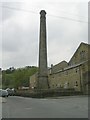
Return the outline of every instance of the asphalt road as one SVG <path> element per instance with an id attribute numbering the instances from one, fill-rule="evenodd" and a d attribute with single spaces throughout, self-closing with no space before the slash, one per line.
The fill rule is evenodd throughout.
<path id="1" fill-rule="evenodd" d="M 2 98 L 0 96 L 0 120 L 1 120 L 2 116 Z"/>
<path id="2" fill-rule="evenodd" d="M 6 98 L 6 101 L 2 103 L 2 114 L 3 118 L 88 118 L 88 97 L 83 96 L 79 97 L 68 97 L 56 99 L 40 99 L 28 98 L 12 96 L 8 96 L 10 97 Z"/>

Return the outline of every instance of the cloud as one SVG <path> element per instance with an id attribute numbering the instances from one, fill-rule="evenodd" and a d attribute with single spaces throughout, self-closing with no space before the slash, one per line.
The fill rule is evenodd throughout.
<path id="1" fill-rule="evenodd" d="M 50 64 L 51 63 L 56 64 L 56 60 L 57 62 L 57 63 L 63 60 L 69 61 L 72 56 L 79 45 L 82 41 L 84 42 L 88 42 L 88 31 L 87 27 L 88 29 L 88 24 L 86 23 L 81 23 L 73 21 L 67 20 L 65 18 L 65 20 L 57 18 L 53 18 L 48 20 L 48 46 L 49 51 L 48 55 L 49 59 L 49 66 Z M 80 13 L 78 16 L 81 15 Z M 80 10 L 80 5 L 79 8 Z M 83 8 L 82 11 L 83 13 Z M 78 9 L 77 12 L 78 14 Z M 84 14 L 83 15 L 84 17 Z"/>
<path id="2" fill-rule="evenodd" d="M 61 19 L 61 18 L 55 16 L 67 17 L 75 19 L 82 20 L 83 19 L 79 16 L 86 16 L 87 14 L 87 4 L 81 3 L 59 3 L 53 0 L 54 1 L 46 1 L 42 3 L 41 1 L 33 2 L 32 0 L 30 3 L 26 2 L 18 3 L 5 3 L 3 4 L 12 7 L 22 9 L 24 9 L 22 10 L 15 10 L 3 8 L 3 13 L 2 11 L 3 17 L 3 27 L 2 32 L 3 30 L 3 36 L 2 40 L 3 40 L 2 44 L 3 52 L 3 68 L 7 68 L 12 66 L 16 67 L 20 67 L 28 65 L 38 65 L 38 61 L 39 41 L 39 29 L 40 21 L 39 17 L 40 17 L 39 13 L 41 9 L 45 9 L 47 13 L 47 34 L 48 54 L 48 65 L 53 64 L 57 64 L 57 63 L 62 61 L 63 60 L 69 61 L 71 57 L 80 43 L 81 41 L 86 42 L 87 42 L 88 38 L 87 31 L 87 27 L 88 27 L 87 23 L 81 23 L 65 19 Z M 24 10 L 25 10 L 35 11 L 36 14 L 33 14 L 33 12 L 25 12 Z M 83 18 L 84 22 L 88 19 Z M 51 14 L 52 16 L 49 15 Z"/>
<path id="3" fill-rule="evenodd" d="M 4 6 L 2 7 L 2 13 L 4 13 L 2 14 L 2 20 L 4 21 L 4 20 L 10 19 L 12 17 L 16 14 L 16 11 L 13 8 L 17 8 L 17 9 L 20 8 L 22 6 L 22 3 L 21 2 L 13 2 L 11 1 L 11 2 L 2 2 L 0 3 L 0 6 Z M 9 8 L 9 7 L 11 7 Z M 10 8 L 12 8 L 10 9 Z"/>

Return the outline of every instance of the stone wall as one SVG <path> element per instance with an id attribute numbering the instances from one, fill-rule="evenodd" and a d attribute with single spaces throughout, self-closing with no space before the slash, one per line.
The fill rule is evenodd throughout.
<path id="1" fill-rule="evenodd" d="M 90 50 L 90 45 L 83 43 L 82 42 L 74 54 L 69 62 L 69 66 L 70 64 L 71 66 L 79 63 L 84 61 L 88 60 L 88 56 L 89 58 L 88 53 L 89 48 Z"/>
<path id="2" fill-rule="evenodd" d="M 66 89 L 75 89 L 75 91 L 77 91 L 82 92 L 87 94 L 88 92 L 88 73 L 90 73 L 90 63 L 88 55 L 88 49 L 90 49 L 90 45 L 82 43 L 80 45 L 70 60 L 70 62 L 68 63 L 65 61 L 63 61 L 58 64 L 54 66 L 50 66 L 52 67 L 48 70 L 48 75 L 49 85 L 50 89 L 59 89 L 57 88 Z M 31 84 L 35 85 L 34 82 L 35 81 L 37 81 L 37 76 L 33 76 L 31 77 L 32 81 Z M 83 53 L 84 53 L 84 56 L 80 54 Z"/>

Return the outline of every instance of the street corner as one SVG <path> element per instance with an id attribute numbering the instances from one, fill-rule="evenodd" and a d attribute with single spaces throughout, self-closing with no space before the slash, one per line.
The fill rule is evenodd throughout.
<path id="1" fill-rule="evenodd" d="M 6 98 L 0 97 L 0 103 L 6 103 L 7 102 Z"/>

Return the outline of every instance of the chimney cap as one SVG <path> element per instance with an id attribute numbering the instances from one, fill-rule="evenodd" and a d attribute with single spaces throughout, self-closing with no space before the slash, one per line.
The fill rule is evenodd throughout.
<path id="1" fill-rule="evenodd" d="M 46 13 L 46 11 L 45 10 L 41 10 L 40 13 L 41 15 L 45 15 Z"/>

